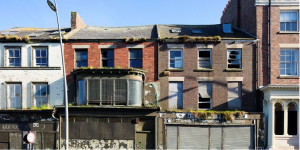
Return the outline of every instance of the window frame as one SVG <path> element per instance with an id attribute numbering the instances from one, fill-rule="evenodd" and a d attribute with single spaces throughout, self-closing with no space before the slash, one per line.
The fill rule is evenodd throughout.
<path id="1" fill-rule="evenodd" d="M 48 82 L 32 82 L 31 85 L 31 96 L 32 94 L 31 102 L 31 106 L 37 107 L 36 102 L 36 95 L 35 97 L 36 89 L 36 85 L 46 85 L 46 96 L 41 96 L 37 98 L 45 98 L 47 99 L 47 103 L 45 104 L 50 105 L 50 100 L 49 96 L 50 98 L 49 91 L 49 86 Z"/>
<path id="2" fill-rule="evenodd" d="M 243 103 L 242 99 L 243 95 L 242 89 L 243 89 L 242 85 L 242 81 L 227 81 L 227 109 L 232 109 L 230 108 L 229 107 L 229 103 L 230 101 L 228 100 L 231 100 L 235 98 L 238 98 L 240 101 L 240 108 L 234 108 L 240 110 L 243 108 Z M 229 90 L 229 84 L 235 84 L 233 83 L 237 84 L 237 87 L 234 87 L 238 89 L 237 93 L 234 93 L 235 94 L 239 96 L 237 97 L 232 97 L 228 94 L 231 93 L 233 93 L 233 92 Z"/>
<path id="3" fill-rule="evenodd" d="M 143 68 L 143 50 L 141 47 L 141 49 L 129 49 L 129 68 Z M 141 67 L 132 67 L 130 64 L 130 60 L 141 60 Z M 141 52 L 141 58 L 131 58 L 130 52 L 133 51 L 139 51 L 140 50 Z"/>
<path id="4" fill-rule="evenodd" d="M 114 56 L 115 52 L 114 49 L 101 49 L 101 66 L 104 67 L 108 67 L 109 69 L 109 66 L 103 66 L 104 62 L 103 64 L 103 60 L 108 60 L 106 61 L 110 60 L 113 60 L 113 67 L 112 65 L 113 69 L 115 64 L 114 62 L 115 58 Z M 113 58 L 111 59 L 112 58 L 107 58 L 103 59 L 103 52 L 106 51 L 112 51 L 113 53 Z"/>
<path id="5" fill-rule="evenodd" d="M 289 49 L 281 48 L 280 51 L 280 64 L 279 68 L 280 70 L 279 72 L 280 76 L 298 76 L 299 74 L 299 49 Z M 296 67 L 297 71 L 296 70 L 296 75 L 292 75 L 291 73 L 291 75 L 287 75 L 286 72 L 286 68 L 287 70 L 286 65 L 288 63 L 293 64 L 291 63 L 296 63 Z M 291 53 L 290 57 L 291 57 L 290 59 L 291 61 L 287 62 L 287 61 L 282 62 L 281 57 L 282 57 L 281 54 L 282 51 L 290 51 Z M 292 62 L 292 58 L 293 57 L 292 52 L 292 51 L 296 51 L 295 57 L 296 56 L 297 56 L 297 60 L 296 62 Z M 283 63 L 285 64 L 285 68 L 282 68 L 285 70 L 285 74 L 281 74 L 281 68 L 282 70 L 281 65 Z M 284 55 L 286 59 L 286 57 L 288 55 Z M 291 69 L 293 69 L 292 67 Z"/>
<path id="6" fill-rule="evenodd" d="M 197 60 L 198 58 L 197 63 L 198 70 L 199 69 L 212 69 L 212 49 L 198 49 Z M 199 62 L 204 60 L 204 61 L 209 59 L 205 58 L 200 58 L 199 53 L 201 51 L 209 51 L 210 53 L 209 64 L 210 66 L 206 68 L 202 67 L 200 67 L 199 63 L 200 64 Z"/>
<path id="7" fill-rule="evenodd" d="M 17 109 L 15 108 L 11 108 L 10 100 L 10 96 L 8 94 L 9 85 L 19 85 L 20 87 L 20 93 L 21 95 L 19 97 L 21 102 L 20 106 L 21 104 L 21 108 L 19 109 L 22 109 L 23 108 L 22 103 L 23 100 L 22 99 L 23 94 L 22 93 L 22 83 L 20 82 L 5 82 L 5 104 L 6 102 L 5 108 L 8 109 Z"/>
<path id="8" fill-rule="evenodd" d="M 204 101 L 200 102 L 199 99 L 200 99 L 200 95 L 198 92 L 198 104 L 197 109 L 200 110 L 211 110 L 212 108 L 212 97 L 213 89 L 212 85 L 213 85 L 211 81 L 204 81 L 206 82 L 200 81 L 202 82 L 198 82 L 198 91 L 199 89 L 199 84 L 202 83 L 207 83 L 211 84 L 210 88 L 211 86 L 211 96 L 210 101 Z M 210 103 L 210 108 L 199 108 L 199 104 L 202 103 Z"/>
<path id="9" fill-rule="evenodd" d="M 75 65 L 75 68 L 88 67 L 88 50 L 86 49 L 76 49 L 75 52 L 74 58 L 75 56 L 74 60 L 76 61 L 74 61 L 75 63 L 74 67 Z M 87 66 L 83 66 L 79 67 L 77 65 L 77 53 L 83 53 L 81 52 L 86 52 L 87 54 L 87 58 L 86 63 L 87 61 Z M 79 61 L 82 62 L 82 60 Z"/>
<path id="10" fill-rule="evenodd" d="M 280 23 L 279 28 L 280 28 L 279 31 L 284 32 L 295 32 L 299 31 L 299 11 L 297 10 L 281 10 L 279 16 L 279 25 Z M 291 21 L 293 20 L 287 21 L 281 21 L 281 13 L 286 13 L 287 12 L 296 12 L 297 14 L 297 18 L 296 16 L 297 20 L 295 21 Z M 298 24 L 296 25 L 297 29 L 295 31 L 293 30 L 287 31 L 286 28 L 286 23 L 293 23 L 291 22 L 295 22 Z M 286 30 L 281 30 L 281 23 L 285 23 L 285 28 L 284 29 Z"/>
<path id="11" fill-rule="evenodd" d="M 171 69 L 183 69 L 183 54 L 183 50 L 181 49 L 170 49 L 168 53 L 168 68 Z M 170 55 L 171 51 L 180 51 L 181 53 L 181 65 L 182 67 L 180 68 L 178 68 L 174 67 L 176 68 L 171 68 L 170 65 L 171 63 L 170 62 L 171 60 L 175 60 L 177 59 L 172 59 L 170 58 L 171 54 Z"/>
<path id="12" fill-rule="evenodd" d="M 22 65 L 22 58 L 21 53 L 22 55 L 21 47 L 5 47 L 6 57 L 5 61 L 6 61 L 5 65 L 8 67 L 21 67 Z M 10 65 L 9 60 L 10 58 L 17 59 L 15 58 L 19 58 L 20 63 L 21 64 L 17 66 L 15 65 L 10 66 L 12 65 Z M 9 50 L 19 50 L 19 57 L 9 57 Z"/>
<path id="13" fill-rule="evenodd" d="M 230 69 L 242 69 L 242 50 L 240 49 L 227 49 L 227 68 Z M 228 60 L 229 62 L 229 55 L 230 53 L 229 52 L 233 51 L 239 51 L 240 53 L 240 58 L 238 59 L 231 59 L 234 60 L 239 60 L 239 63 L 240 67 L 238 68 L 229 68 L 229 65 L 233 63 L 229 63 Z M 236 64 L 238 63 L 234 63 L 232 64 Z"/>
<path id="14" fill-rule="evenodd" d="M 33 49 L 33 56 L 32 54 L 33 58 L 33 66 L 36 67 L 48 67 L 49 65 L 49 54 L 48 47 L 32 47 Z M 46 65 L 37 65 L 37 60 L 36 62 L 37 57 L 36 54 L 36 50 L 46 50 L 46 57 L 38 57 L 41 58 L 46 58 Z"/>

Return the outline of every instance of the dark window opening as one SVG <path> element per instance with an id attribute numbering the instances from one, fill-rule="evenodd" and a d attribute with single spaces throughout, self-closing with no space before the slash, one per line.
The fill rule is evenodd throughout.
<path id="1" fill-rule="evenodd" d="M 227 57 L 228 61 L 228 68 L 241 68 L 241 51 L 237 50 L 228 50 L 228 59 Z"/>
<path id="2" fill-rule="evenodd" d="M 283 135 L 284 133 L 284 112 L 282 108 L 282 105 L 278 103 L 276 103 L 275 106 L 275 135 Z"/>
<path id="3" fill-rule="evenodd" d="M 88 66 L 87 57 L 87 51 L 76 51 L 76 66 L 77 68 L 86 67 Z"/>
<path id="4" fill-rule="evenodd" d="M 297 112 L 296 105 L 294 103 L 290 103 L 289 105 L 288 103 L 288 131 L 287 129 L 288 135 L 297 135 L 297 125 L 298 127 L 297 118 L 298 117 Z"/>
<path id="5" fill-rule="evenodd" d="M 228 68 L 240 68 L 240 65 L 236 64 L 230 64 L 229 63 Z"/>
<path id="6" fill-rule="evenodd" d="M 128 51 L 130 52 L 130 67 L 137 68 L 142 68 L 142 50 L 132 50 Z"/>
<path id="7" fill-rule="evenodd" d="M 102 67 L 114 67 L 114 51 L 112 50 L 103 50 L 102 53 Z"/>
<path id="8" fill-rule="evenodd" d="M 210 109 L 210 103 L 198 103 L 198 108 L 203 108 Z"/>
<path id="9" fill-rule="evenodd" d="M 210 98 L 203 98 L 199 97 L 199 102 L 203 102 L 205 101 L 208 102 L 206 101 L 210 102 Z"/>
<path id="10" fill-rule="evenodd" d="M 200 58 L 205 57 L 210 58 L 210 51 L 199 51 L 199 56 Z"/>

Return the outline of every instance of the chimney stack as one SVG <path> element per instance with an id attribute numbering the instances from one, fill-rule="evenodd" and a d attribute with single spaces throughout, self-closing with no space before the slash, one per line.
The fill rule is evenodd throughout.
<path id="1" fill-rule="evenodd" d="M 84 22 L 81 18 L 79 14 L 76 12 L 71 12 L 71 28 L 74 29 L 81 29 L 86 26 Z"/>

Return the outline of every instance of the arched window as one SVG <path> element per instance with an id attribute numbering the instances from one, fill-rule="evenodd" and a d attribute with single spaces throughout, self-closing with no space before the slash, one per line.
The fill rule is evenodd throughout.
<path id="1" fill-rule="evenodd" d="M 284 113 L 282 104 L 278 103 L 276 103 L 274 107 L 275 107 L 275 125 L 274 123 L 275 127 L 275 135 L 283 135 L 284 131 Z"/>
<path id="2" fill-rule="evenodd" d="M 297 125 L 298 127 L 297 122 L 297 105 L 294 103 L 289 103 L 288 106 L 288 130 L 287 128 L 288 132 L 288 135 L 297 135 Z"/>

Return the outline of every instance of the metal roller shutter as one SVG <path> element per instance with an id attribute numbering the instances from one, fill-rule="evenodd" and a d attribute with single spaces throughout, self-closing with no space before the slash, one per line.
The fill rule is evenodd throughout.
<path id="1" fill-rule="evenodd" d="M 179 127 L 179 149 L 208 149 L 209 147 L 209 128 L 207 127 Z"/>
<path id="2" fill-rule="evenodd" d="M 167 149 L 177 149 L 177 126 L 167 126 Z"/>
<path id="3" fill-rule="evenodd" d="M 253 132 L 252 127 L 224 127 L 224 149 L 252 149 L 253 147 L 252 143 L 253 139 Z"/>
<path id="4" fill-rule="evenodd" d="M 218 150 L 222 149 L 222 127 L 211 127 L 211 142 L 210 149 L 213 150 Z"/>

